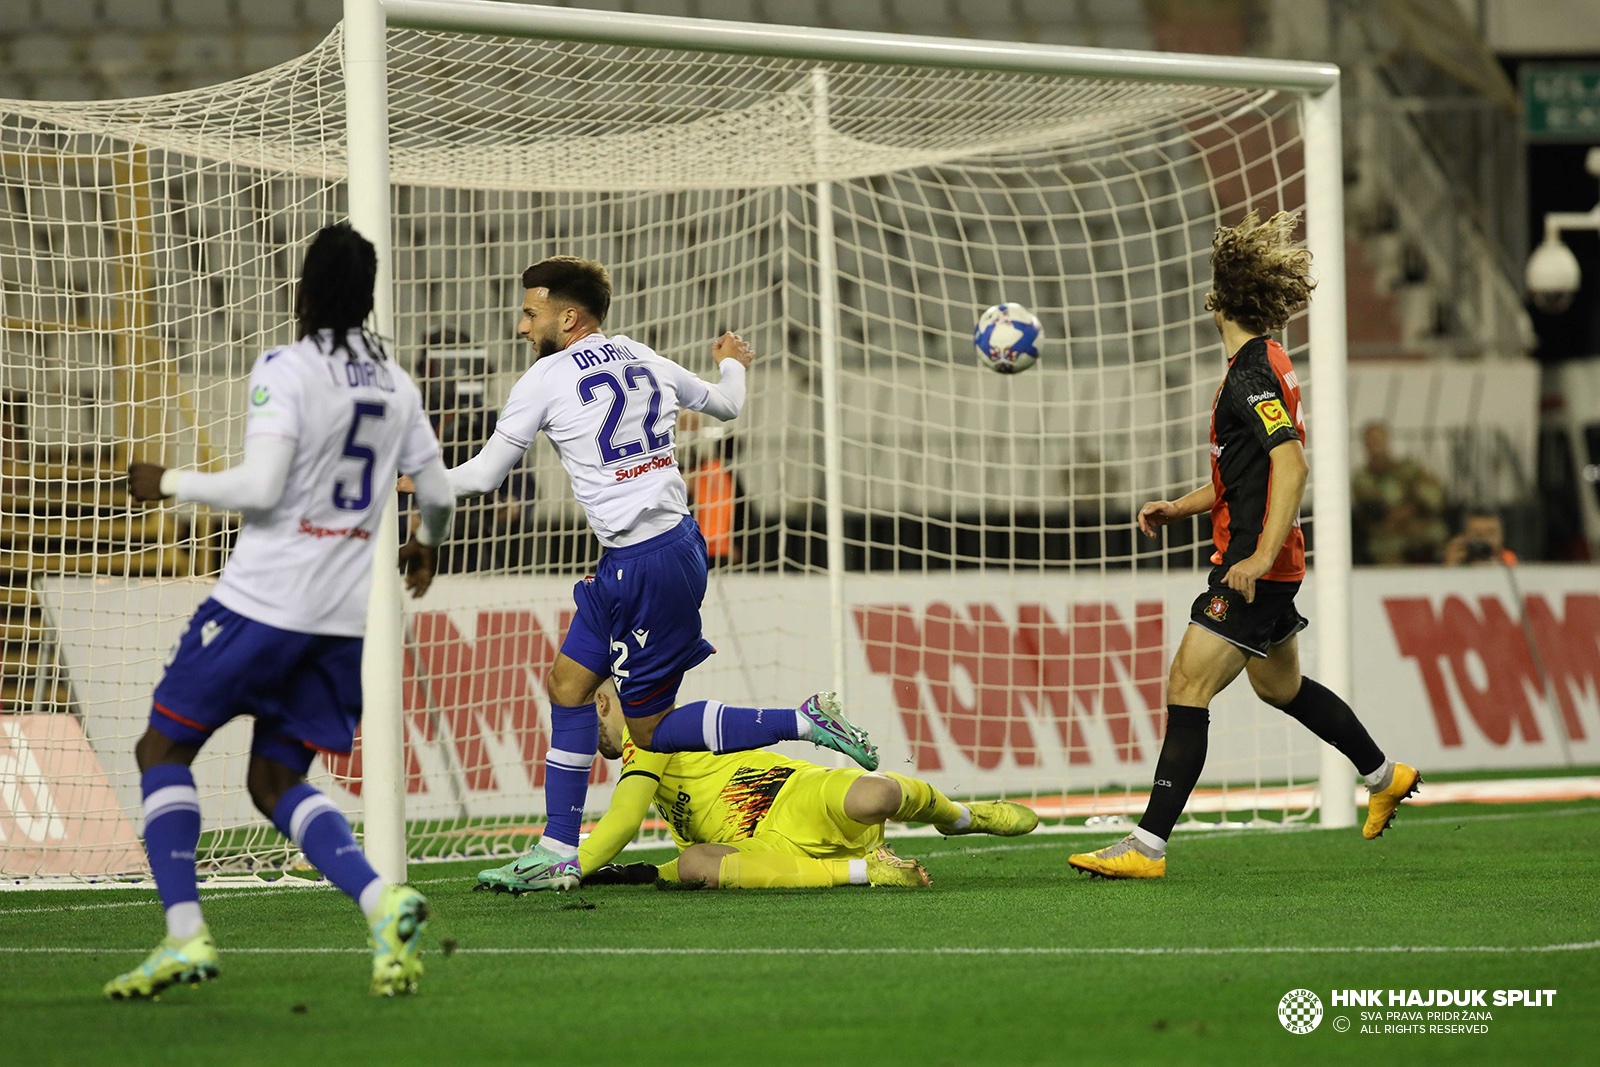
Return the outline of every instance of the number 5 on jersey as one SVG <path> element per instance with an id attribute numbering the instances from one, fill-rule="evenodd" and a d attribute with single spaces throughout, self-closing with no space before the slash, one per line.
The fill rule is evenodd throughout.
<path id="1" fill-rule="evenodd" d="M 345 480 L 340 480 L 333 486 L 333 503 L 336 508 L 349 511 L 364 511 L 372 502 L 372 473 L 377 456 L 373 447 L 359 442 L 363 419 L 383 420 L 386 416 L 385 404 L 377 401 L 356 401 L 353 406 L 353 414 L 342 452 L 344 457 L 361 461 L 358 490 L 352 495 Z"/>

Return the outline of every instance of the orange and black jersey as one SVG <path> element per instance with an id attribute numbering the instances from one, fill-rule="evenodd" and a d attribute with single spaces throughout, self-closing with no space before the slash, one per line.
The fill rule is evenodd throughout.
<path id="1" fill-rule="evenodd" d="M 1233 356 L 1213 404 L 1211 427 L 1212 481 L 1216 496 L 1212 510 L 1215 564 L 1231 566 L 1250 557 L 1258 546 L 1268 510 L 1271 467 L 1269 453 L 1280 444 L 1305 439 L 1299 384 L 1285 350 L 1276 342 L 1263 336 L 1250 339 Z M 1277 558 L 1262 578 L 1274 581 L 1302 581 L 1305 573 L 1303 533 L 1297 518 Z"/>

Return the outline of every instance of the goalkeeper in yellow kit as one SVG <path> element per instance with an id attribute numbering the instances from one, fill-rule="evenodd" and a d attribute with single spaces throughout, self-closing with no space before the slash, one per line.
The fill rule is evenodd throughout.
<path id="1" fill-rule="evenodd" d="M 920 863 L 900 858 L 886 847 L 883 827 L 886 820 L 932 824 L 944 835 L 982 833 L 1016 837 L 1037 827 L 1038 816 L 1024 805 L 998 801 L 954 803 L 929 783 L 895 773 L 826 768 L 766 751 L 654 753 L 634 747 L 615 704 L 604 688 L 597 696 L 602 755 L 622 759 L 622 773 L 606 814 L 579 848 L 581 870 L 585 882 L 632 881 L 612 868 L 596 876 L 635 837 L 653 801 L 682 852 L 677 859 L 645 873 L 650 878 L 722 888 L 819 887 L 850 885 L 927 886 L 930 878 Z M 517 891 L 523 887 L 503 882 L 494 870 L 480 873 L 480 887 Z"/>

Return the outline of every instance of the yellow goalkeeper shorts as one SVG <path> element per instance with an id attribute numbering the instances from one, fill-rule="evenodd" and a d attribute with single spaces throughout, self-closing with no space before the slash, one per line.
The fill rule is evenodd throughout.
<path id="1" fill-rule="evenodd" d="M 856 768 L 838 769 L 807 767 L 794 773 L 779 792 L 766 817 L 751 837 L 725 843 L 742 852 L 770 851 L 823 859 L 845 859 L 865 857 L 884 843 L 883 824 L 861 824 L 845 815 L 844 801 L 849 788 L 865 771 Z"/>

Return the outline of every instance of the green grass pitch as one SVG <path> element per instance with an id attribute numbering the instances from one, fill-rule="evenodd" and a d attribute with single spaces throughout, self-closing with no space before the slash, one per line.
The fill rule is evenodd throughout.
<path id="1" fill-rule="evenodd" d="M 1600 1039 L 1600 804 L 1432 807 L 1410 811 L 1377 843 L 1349 831 L 1189 833 L 1175 838 L 1164 882 L 1096 882 L 1067 868 L 1066 855 L 1114 837 L 1045 834 L 1015 841 L 903 839 L 899 851 L 925 859 L 933 889 L 675 893 L 619 886 L 516 898 L 469 892 L 474 863 L 416 865 L 412 876 L 434 902 L 423 987 L 418 997 L 378 1002 L 367 997 L 363 929 L 352 904 L 327 888 L 210 891 L 205 908 L 223 955 L 222 979 L 199 989 L 176 988 L 156 1003 L 105 1003 L 98 992 L 106 978 L 137 963 L 161 935 L 160 914 L 149 891 L 37 891 L 0 894 L 0 1059 L 5 1064 L 498 1063 L 788 1064 L 1299 1063 L 1449 1062 L 1462 1063 L 1569 1062 Z M 1494 1008 L 1485 1034 L 1360 1034 L 1361 1009 L 1331 1007 L 1332 989 L 1557 989 L 1553 1008 Z M 1293 988 L 1311 989 L 1325 1004 L 1321 1026 L 1302 1037 L 1277 1022 L 1278 1000 Z"/>

